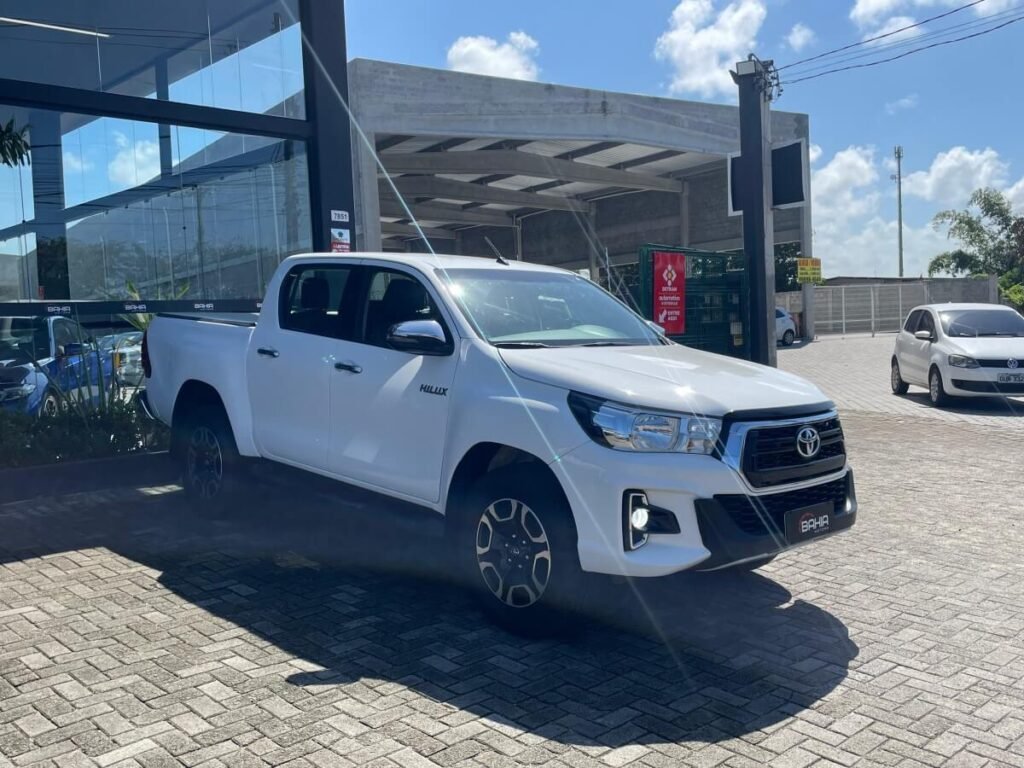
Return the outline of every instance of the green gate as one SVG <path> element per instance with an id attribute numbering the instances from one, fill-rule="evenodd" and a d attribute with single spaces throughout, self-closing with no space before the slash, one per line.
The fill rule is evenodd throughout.
<path id="1" fill-rule="evenodd" d="M 707 351 L 749 359 L 748 316 L 748 287 L 742 254 L 709 252 L 677 247 L 649 244 L 640 249 L 635 278 L 628 287 L 641 313 L 649 319 L 653 319 L 654 265 L 654 253 L 659 252 L 682 255 L 685 259 L 685 284 L 684 333 L 669 337 L 682 344 Z"/>

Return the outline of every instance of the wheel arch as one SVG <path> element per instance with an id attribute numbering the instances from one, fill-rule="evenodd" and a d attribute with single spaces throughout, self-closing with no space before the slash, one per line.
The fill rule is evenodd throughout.
<path id="1" fill-rule="evenodd" d="M 172 412 L 171 425 L 171 443 L 170 448 L 172 456 L 179 456 L 185 435 L 185 428 L 189 414 L 201 408 L 207 407 L 219 409 L 226 420 L 234 436 L 234 429 L 227 409 L 219 393 L 211 384 L 195 379 L 190 379 L 183 383 L 177 394 Z"/>

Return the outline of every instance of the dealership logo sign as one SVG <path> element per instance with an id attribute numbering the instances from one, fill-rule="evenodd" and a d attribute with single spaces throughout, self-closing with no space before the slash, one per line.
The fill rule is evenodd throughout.
<path id="1" fill-rule="evenodd" d="M 799 523 L 800 534 L 805 535 L 815 533 L 824 533 L 830 529 L 830 517 L 828 514 L 816 515 L 813 513 L 807 513 L 800 518 Z"/>

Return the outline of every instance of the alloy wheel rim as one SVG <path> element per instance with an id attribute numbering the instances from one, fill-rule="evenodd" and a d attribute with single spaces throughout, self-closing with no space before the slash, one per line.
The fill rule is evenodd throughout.
<path id="1" fill-rule="evenodd" d="M 47 396 L 43 403 L 43 413 L 47 416 L 53 416 L 57 414 L 58 410 L 58 405 L 56 400 L 51 396 Z"/>
<path id="2" fill-rule="evenodd" d="M 930 391 L 931 397 L 933 401 L 937 401 L 939 396 L 939 384 L 938 377 L 937 373 L 933 372 L 930 379 Z"/>
<path id="3" fill-rule="evenodd" d="M 495 598 L 511 608 L 527 608 L 540 600 L 549 582 L 552 564 L 552 554 L 547 534 L 540 519 L 529 506 L 516 499 L 505 498 L 493 502 L 483 511 L 477 525 L 475 545 L 477 561 L 482 580 Z"/>
<path id="4" fill-rule="evenodd" d="M 190 483 L 202 499 L 210 499 L 216 496 L 221 487 L 223 479 L 223 456 L 217 436 L 206 426 L 195 428 L 190 438 L 187 457 L 187 470 Z"/>
<path id="5" fill-rule="evenodd" d="M 901 383 L 899 370 L 898 365 L 894 362 L 891 368 L 891 385 L 894 390 L 898 389 Z"/>

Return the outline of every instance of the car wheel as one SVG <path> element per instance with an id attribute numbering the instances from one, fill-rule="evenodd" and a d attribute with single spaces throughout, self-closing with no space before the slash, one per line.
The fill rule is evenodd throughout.
<path id="1" fill-rule="evenodd" d="M 194 506 L 206 513 L 225 513 L 236 499 L 239 483 L 239 456 L 227 417 L 220 408 L 205 407 L 196 411 L 187 422 L 184 432 L 181 453 L 184 491 Z"/>
<path id="2" fill-rule="evenodd" d="M 894 358 L 891 363 L 891 388 L 893 393 L 897 395 L 903 395 L 908 392 L 909 386 L 902 378 L 898 361 Z"/>
<path id="3" fill-rule="evenodd" d="M 947 405 L 949 401 L 949 397 L 945 391 L 940 373 L 937 367 L 932 367 L 929 376 L 929 394 L 931 403 L 935 406 L 940 407 Z"/>
<path id="4" fill-rule="evenodd" d="M 482 477 L 468 495 L 463 509 L 459 510 L 453 540 L 459 570 L 489 617 L 507 630 L 528 635 L 553 634 L 568 628 L 567 616 L 560 611 L 579 598 L 578 586 L 581 574 L 577 551 L 577 539 L 571 511 L 556 481 L 543 469 L 521 465 L 498 469 Z"/>
<path id="5" fill-rule="evenodd" d="M 783 335 L 782 342 L 784 346 L 790 346 L 794 343 L 795 337 L 795 333 L 791 330 L 786 330 Z"/>
<path id="6" fill-rule="evenodd" d="M 60 411 L 60 404 L 56 394 L 51 391 L 45 394 L 39 409 L 39 417 L 55 417 Z"/>

